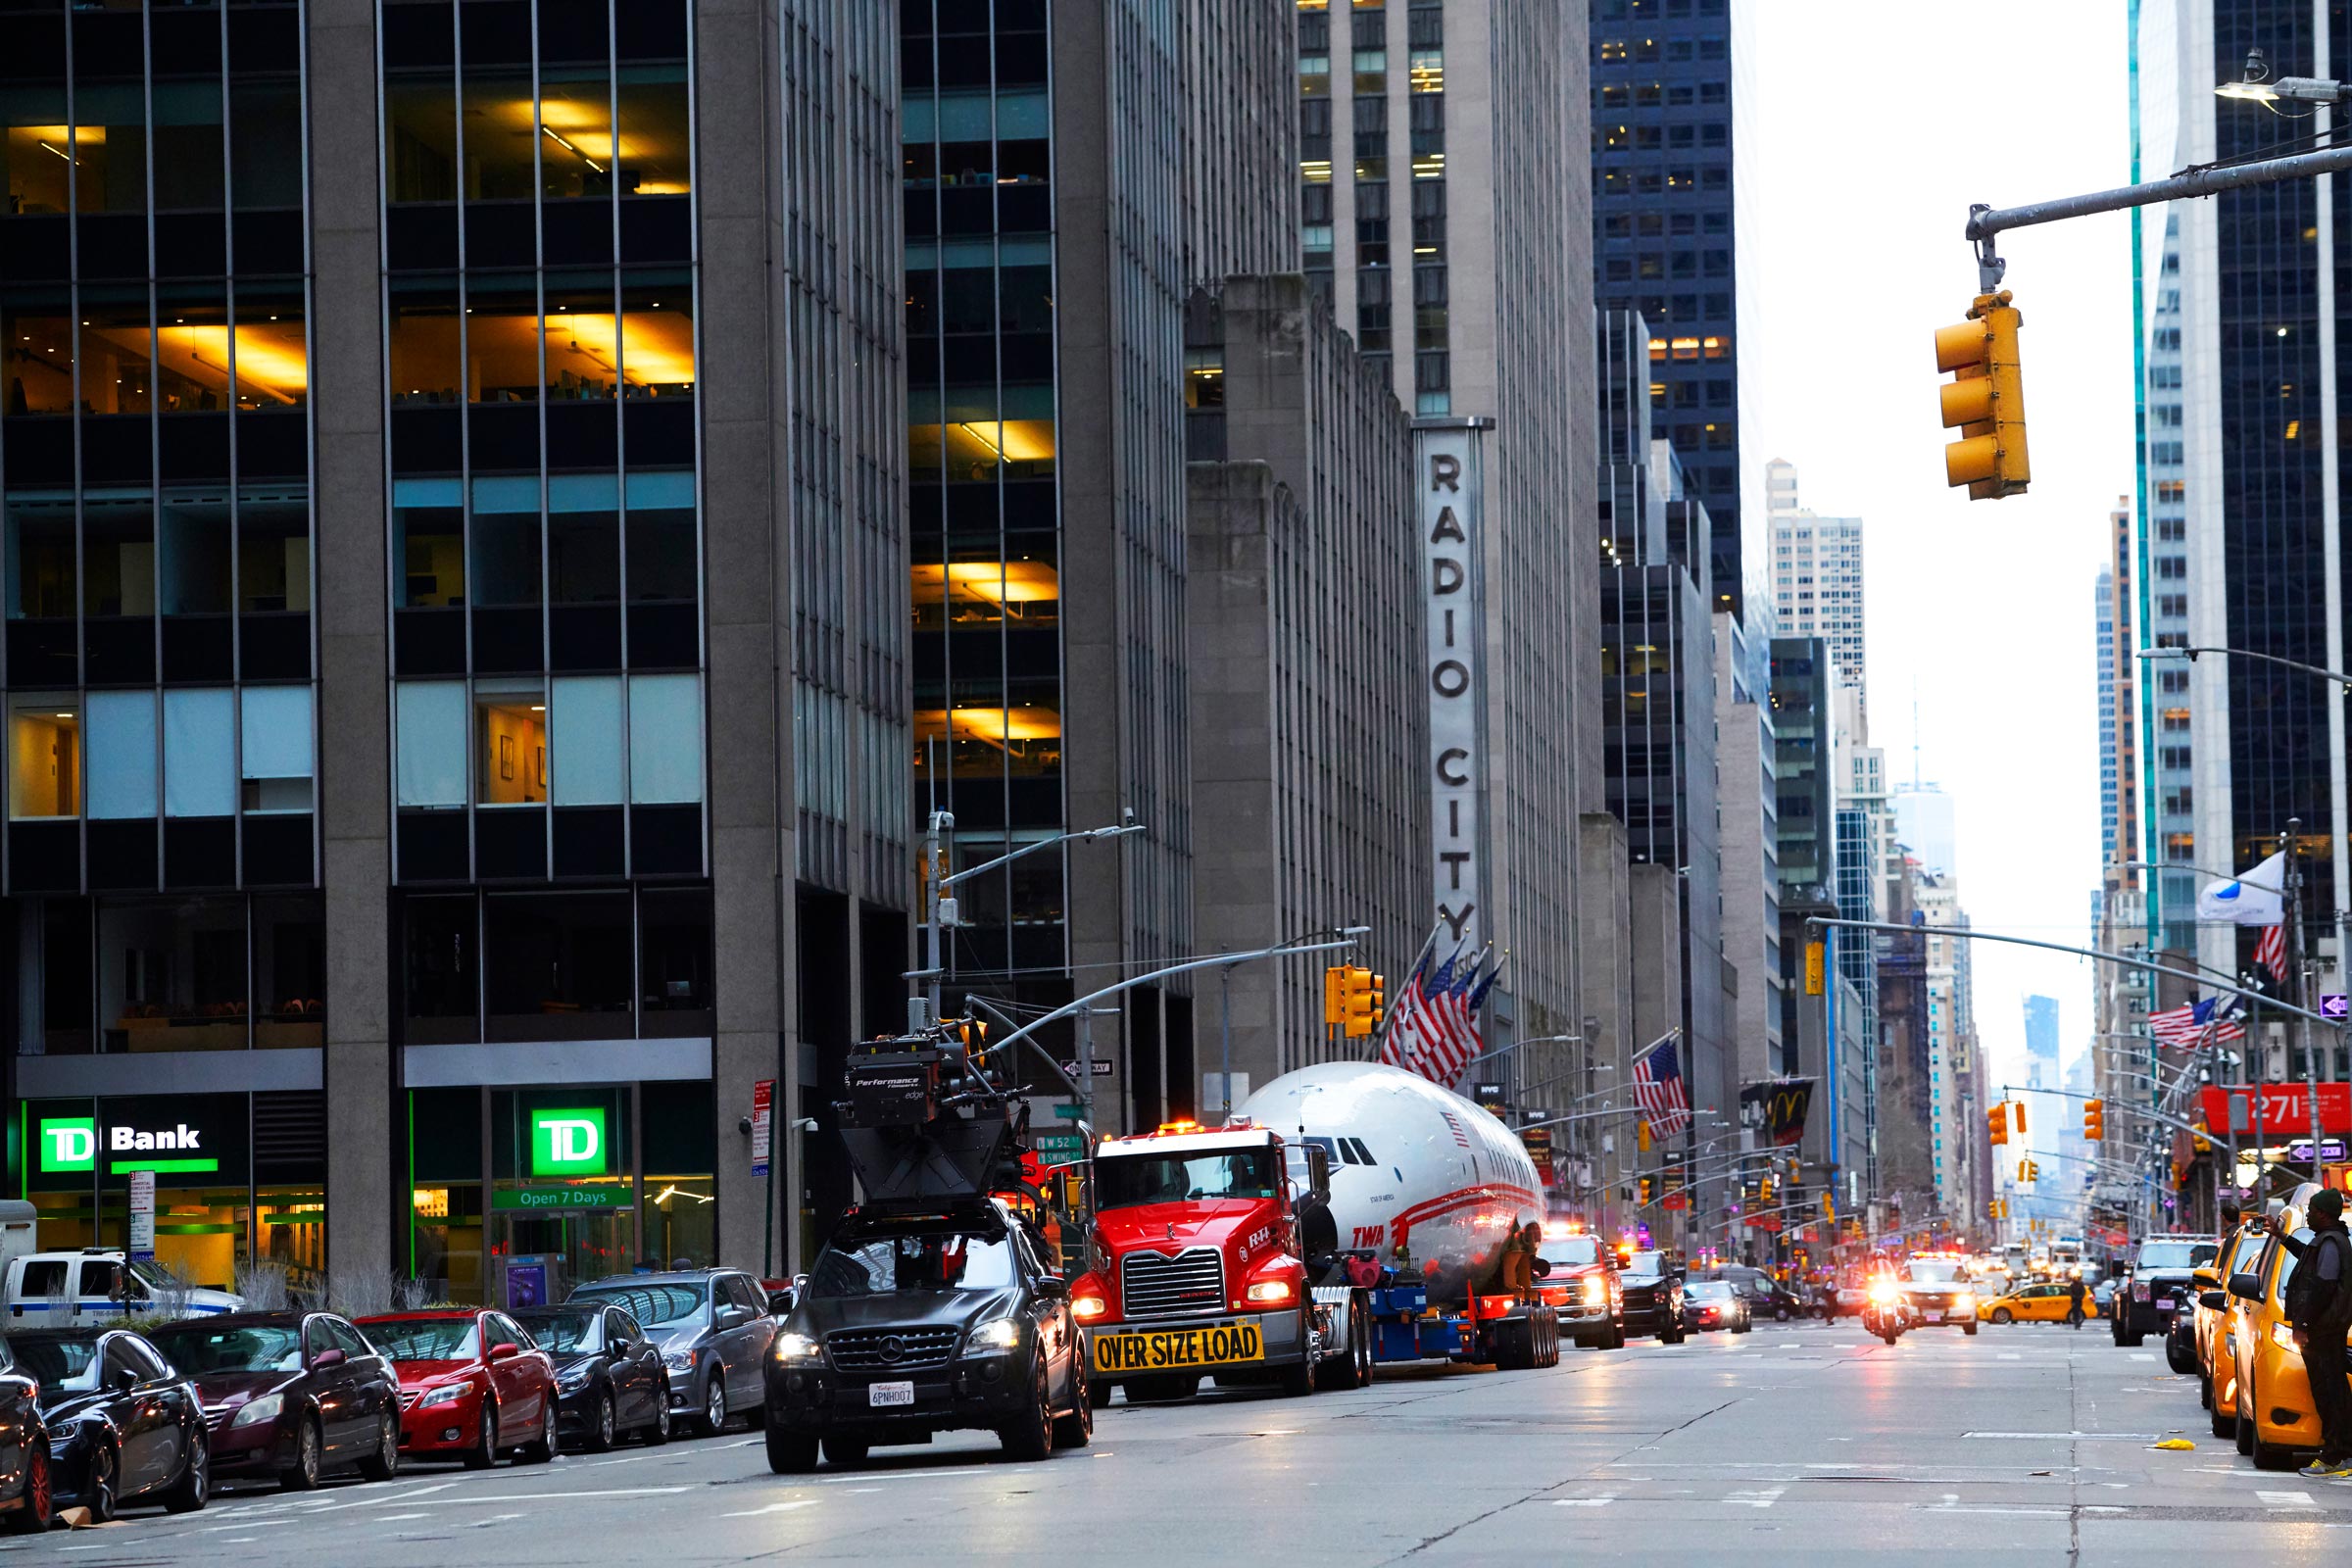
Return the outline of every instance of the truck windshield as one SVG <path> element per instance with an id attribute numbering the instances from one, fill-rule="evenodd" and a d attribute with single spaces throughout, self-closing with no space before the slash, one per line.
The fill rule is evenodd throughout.
<path id="1" fill-rule="evenodd" d="M 959 1230 L 906 1233 L 827 1245 L 809 1274 L 808 1295 L 815 1299 L 880 1296 L 903 1292 L 981 1291 L 1002 1289 L 1016 1282 L 1010 1239 Z"/>
<path id="2" fill-rule="evenodd" d="M 1267 1200 L 1276 1197 L 1277 1179 L 1270 1151 L 1262 1148 L 1188 1153 L 1125 1154 L 1097 1161 L 1098 1210 L 1208 1199 Z"/>
<path id="3" fill-rule="evenodd" d="M 1538 1256 L 1556 1267 L 1594 1265 L 1599 1259 L 1599 1246 L 1596 1238 L 1590 1235 L 1578 1235 L 1545 1240 L 1541 1244 Z"/>
<path id="4" fill-rule="evenodd" d="M 2191 1243 L 2182 1241 L 2143 1242 L 2138 1256 L 2136 1266 L 2139 1270 L 2195 1268 L 2211 1263 L 2218 1251 L 2217 1244 L 2211 1242 Z"/>

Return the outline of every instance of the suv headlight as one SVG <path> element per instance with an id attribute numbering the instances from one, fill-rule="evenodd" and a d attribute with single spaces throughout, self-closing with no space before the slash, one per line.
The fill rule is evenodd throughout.
<path id="1" fill-rule="evenodd" d="M 454 1403 L 469 1393 L 469 1386 L 463 1384 L 453 1384 L 427 1391 L 417 1401 L 417 1408 L 428 1408 Z"/>
<path id="2" fill-rule="evenodd" d="M 1587 1277 L 1583 1283 L 1581 1295 L 1584 1301 L 1590 1305 L 1598 1305 L 1605 1304 L 1608 1298 L 1607 1283 L 1601 1276 L 1595 1275 Z"/>
<path id="3" fill-rule="evenodd" d="M 1005 1317 L 992 1320 L 976 1326 L 969 1333 L 966 1344 L 966 1353 L 986 1353 L 1014 1349 L 1021 1344 L 1022 1328 L 1019 1318 Z"/>
<path id="4" fill-rule="evenodd" d="M 773 1344 L 773 1356 L 780 1361 L 807 1361 L 818 1359 L 822 1351 L 819 1342 L 811 1336 L 787 1330 L 776 1335 Z"/>
<path id="5" fill-rule="evenodd" d="M 276 1419 L 283 1409 L 283 1395 L 271 1394 L 246 1401 L 229 1423 L 233 1429 Z"/>
<path id="6" fill-rule="evenodd" d="M 662 1357 L 665 1367 L 675 1371 L 690 1371 L 696 1366 L 699 1356 L 699 1348 L 664 1348 Z"/>

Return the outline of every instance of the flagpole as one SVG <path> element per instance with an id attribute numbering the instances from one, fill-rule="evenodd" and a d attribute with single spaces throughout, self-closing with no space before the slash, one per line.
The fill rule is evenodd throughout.
<path id="1" fill-rule="evenodd" d="M 2299 1006 L 2308 1006 L 2307 987 L 2304 982 L 2304 947 L 2301 916 L 2299 852 L 2299 818 L 2291 818 L 2280 845 L 2287 858 L 2283 915 L 2286 973 L 2285 983 L 2292 988 L 2294 1003 Z M 2321 1118 L 2317 1091 L 2318 1084 L 2309 1021 L 2298 1017 L 2293 1026 L 2305 1057 L 2307 1098 L 2311 1134 L 2311 1175 L 2316 1182 L 2321 1176 Z"/>

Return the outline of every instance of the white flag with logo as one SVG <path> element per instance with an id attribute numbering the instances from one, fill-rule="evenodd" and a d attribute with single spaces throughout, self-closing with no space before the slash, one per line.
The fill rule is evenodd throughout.
<path id="1" fill-rule="evenodd" d="M 2200 922 L 2232 923 L 2239 925 L 2276 925 L 2283 920 L 2284 851 L 2278 852 L 2236 880 L 2209 884 L 2198 893 L 2197 918 Z"/>

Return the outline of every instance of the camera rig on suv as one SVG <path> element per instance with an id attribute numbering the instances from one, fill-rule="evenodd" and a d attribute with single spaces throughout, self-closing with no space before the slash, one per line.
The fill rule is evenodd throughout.
<path id="1" fill-rule="evenodd" d="M 834 1103 L 844 1146 L 858 1177 L 865 1209 L 920 1209 L 984 1200 L 991 1193 L 1020 1186 L 1030 1111 L 1019 1086 L 1005 1083 L 1002 1068 L 981 1059 L 964 1044 L 970 1020 L 946 1020 L 906 1035 L 870 1041 L 853 1048 L 845 1073 L 845 1099 Z"/>

